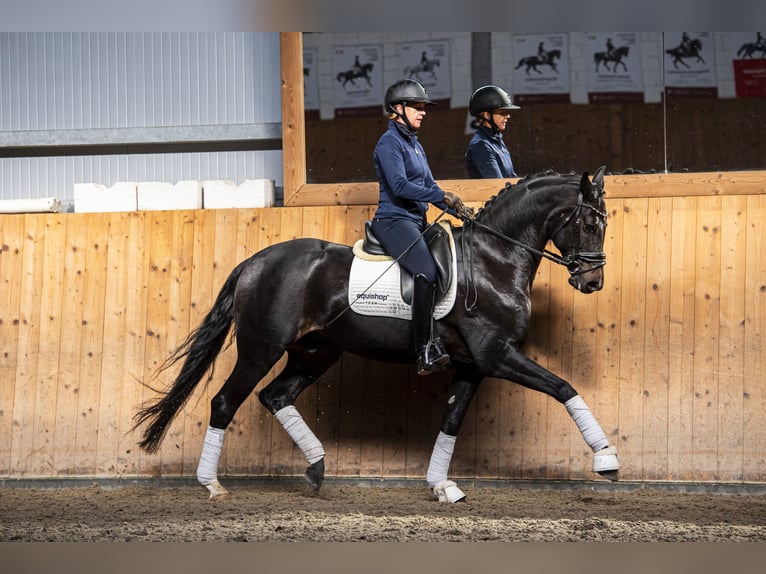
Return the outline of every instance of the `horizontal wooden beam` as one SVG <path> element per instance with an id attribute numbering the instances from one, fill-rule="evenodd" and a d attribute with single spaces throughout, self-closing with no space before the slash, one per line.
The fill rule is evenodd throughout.
<path id="1" fill-rule="evenodd" d="M 766 171 L 737 171 L 733 172 L 714 172 L 614 175 L 605 177 L 606 196 L 614 198 L 671 197 L 766 194 Z M 303 184 L 289 199 L 289 206 L 354 205 L 375 205 L 378 200 L 378 186 L 375 181 L 354 183 L 320 184 Z M 504 187 L 507 180 L 484 179 L 480 180 L 445 180 L 437 182 L 443 189 L 454 192 L 467 202 L 484 202 Z"/>

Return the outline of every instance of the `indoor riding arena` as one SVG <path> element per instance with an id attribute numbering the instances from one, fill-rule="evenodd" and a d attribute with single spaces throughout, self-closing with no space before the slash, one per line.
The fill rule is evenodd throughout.
<path id="1" fill-rule="evenodd" d="M 591 55 L 601 35 L 481 33 L 310 33 L 98 34 L 0 33 L 0 82 L 0 521 L 0 541 L 38 542 L 342 542 L 611 541 L 766 542 L 766 280 L 766 80 L 742 87 L 739 72 L 766 57 L 738 58 L 737 49 L 752 33 L 696 33 L 717 64 L 681 80 L 649 69 L 677 40 L 667 32 L 612 35 L 642 53 L 643 87 L 615 95 L 605 71 L 590 84 Z M 484 378 L 461 426 L 448 475 L 466 496 L 459 503 L 441 502 L 426 482 L 429 461 L 452 393 L 452 371 L 418 377 L 414 365 L 362 358 L 346 352 L 294 404 L 325 449 L 324 484 L 316 490 L 304 478 L 308 460 L 257 395 L 286 365 L 284 356 L 258 384 L 224 432 L 217 472 L 228 495 L 213 497 L 196 479 L 214 397 L 237 363 L 235 333 L 228 334 L 220 355 L 171 423 L 156 453 L 144 451 L 135 414 L 175 380 L 181 365 L 164 363 L 203 321 L 233 268 L 256 252 L 289 239 L 316 238 L 351 246 L 362 237 L 378 201 L 371 151 L 387 124 L 379 106 L 348 103 L 361 95 L 338 81 L 332 52 L 374 59 L 372 82 L 392 83 L 402 72 L 397 65 L 411 53 L 438 52 L 441 64 L 422 80 L 435 93 L 444 88 L 437 74 L 450 72 L 449 96 L 439 96 L 419 135 L 437 182 L 477 211 L 507 186 L 503 180 L 469 180 L 464 170 L 468 97 L 479 84 L 503 83 L 519 105 L 504 136 L 520 177 L 547 171 L 592 175 L 606 165 L 603 288 L 587 295 L 571 287 L 567 268 L 544 258 L 533 276 L 531 322 L 523 353 L 576 388 L 620 457 L 616 481 L 594 473 L 594 455 L 564 405 L 543 393 L 504 379 Z M 161 185 L 193 180 L 202 199 L 215 181 L 268 180 L 275 195 L 262 205 L 178 206 Z M 557 66 L 570 72 L 566 95 L 525 92 L 525 70 L 514 65 L 542 41 L 569 49 Z M 65 65 L 80 66 L 76 80 L 93 87 L 74 115 L 90 121 L 67 123 L 67 94 L 53 88 Z M 203 91 L 179 98 L 179 113 L 155 111 L 174 101 L 173 90 L 207 81 L 221 114 L 205 113 Z M 143 79 L 119 99 L 98 83 L 113 68 Z M 98 203 L 125 191 L 116 182 L 133 182 L 139 191 L 136 209 L 111 209 Z M 162 83 L 149 63 L 163 59 L 191 84 Z M 79 204 L 74 187 L 92 183 L 104 195 Z M 48 105 L 47 121 L 17 122 L 15 116 L 30 117 Z M 240 97 L 262 103 L 239 118 Z M 141 184 L 156 184 L 143 198 L 160 206 L 141 208 Z M 18 92 L 1 88 L 10 76 L 24 79 Z M 149 100 L 151 78 L 166 91 Z M 112 118 L 118 116 L 145 118 L 131 126 Z M 167 125 L 177 125 L 183 141 L 173 141 Z M 36 88 L 41 104 L 21 103 Z M 58 196 L 53 192 L 59 178 L 70 182 Z M 101 52 L 102 75 L 90 67 Z M 491 55 L 491 66 L 471 66 Z M 51 43 L 68 56 L 56 59 Z"/>

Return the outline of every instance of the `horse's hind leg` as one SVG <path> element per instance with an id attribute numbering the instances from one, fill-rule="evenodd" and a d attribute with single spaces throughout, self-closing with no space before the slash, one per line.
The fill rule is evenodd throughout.
<path id="1" fill-rule="evenodd" d="M 448 470 L 451 462 L 458 433 L 469 406 L 475 394 L 481 380 L 481 376 L 473 365 L 467 365 L 456 363 L 456 373 L 441 428 L 433 449 L 426 476 L 428 484 L 441 502 L 459 502 L 465 500 L 465 495 L 453 481 L 448 480 Z"/>
<path id="2" fill-rule="evenodd" d="M 249 360 L 240 355 L 232 372 L 223 386 L 211 401 L 211 411 L 209 423 L 205 436 L 197 470 L 197 480 L 209 490 L 211 499 L 226 495 L 228 491 L 218 481 L 217 472 L 218 464 L 225 437 L 225 430 L 242 404 L 278 357 L 272 361 L 263 361 L 268 367 L 260 369 Z"/>
<path id="3" fill-rule="evenodd" d="M 299 394 L 317 380 L 339 358 L 341 351 L 335 347 L 328 345 L 294 347 L 289 351 L 287 363 L 283 372 L 259 392 L 259 400 L 276 418 L 303 453 L 309 466 L 306 470 L 305 477 L 315 493 L 319 491 L 324 479 L 324 462 L 325 452 L 321 443 L 308 426 L 294 405 Z"/>
<path id="4" fill-rule="evenodd" d="M 236 412 L 274 363 L 280 358 L 276 352 L 274 360 L 264 360 L 261 367 L 254 363 L 252 357 L 240 354 L 228 379 L 210 402 L 210 422 L 205 433 L 205 438 L 197 467 L 197 479 L 201 485 L 208 489 L 211 499 L 229 494 L 218 480 L 218 461 L 220 457 L 226 435 L 226 428 L 232 420 Z"/>

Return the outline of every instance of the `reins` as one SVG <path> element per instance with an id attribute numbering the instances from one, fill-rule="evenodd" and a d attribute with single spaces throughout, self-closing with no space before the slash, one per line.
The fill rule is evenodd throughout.
<path id="1" fill-rule="evenodd" d="M 505 241 L 567 268 L 571 275 L 578 275 L 605 265 L 605 252 L 587 252 L 579 250 L 579 226 L 574 248 L 570 254 L 563 257 L 546 249 L 540 250 L 504 234 L 476 220 L 465 216 L 461 216 L 465 224 L 476 225 L 493 235 Z M 579 217 L 583 207 L 590 209 L 604 218 L 607 214 L 587 204 L 582 202 L 582 193 L 580 192 L 577 205 L 551 235 L 552 236 L 559 232 L 574 218 L 579 224 Z M 579 270 L 579 261 L 592 263 L 593 267 L 586 270 Z M 572 268 L 573 264 L 577 265 L 577 268 Z"/>
<path id="2" fill-rule="evenodd" d="M 546 249 L 540 250 L 496 230 L 476 220 L 463 214 L 458 215 L 464 222 L 461 242 L 464 258 L 463 273 L 466 286 L 466 293 L 464 305 L 466 311 L 474 311 L 477 307 L 478 295 L 473 274 L 473 251 L 474 225 L 487 232 L 515 246 L 522 248 L 538 257 L 545 258 L 559 265 L 566 267 L 571 276 L 576 276 L 603 267 L 606 262 L 606 256 L 604 252 L 598 252 L 580 251 L 580 215 L 583 208 L 587 208 L 602 217 L 606 218 L 607 214 L 596 208 L 583 202 L 582 190 L 578 195 L 578 203 L 550 236 L 554 236 L 573 220 L 577 225 L 573 249 L 569 254 L 562 256 Z M 583 268 L 582 263 L 590 263 L 589 268 Z"/>

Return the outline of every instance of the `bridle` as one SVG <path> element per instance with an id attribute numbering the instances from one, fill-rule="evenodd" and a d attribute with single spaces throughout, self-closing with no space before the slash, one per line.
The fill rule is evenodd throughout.
<path id="1" fill-rule="evenodd" d="M 571 276 L 575 277 L 600 268 L 606 264 L 606 254 L 602 251 L 598 252 L 581 250 L 582 213 L 585 209 L 589 210 L 606 220 L 607 213 L 583 201 L 583 195 L 581 189 L 578 193 L 578 202 L 550 235 L 551 239 L 572 222 L 575 226 L 574 239 L 571 250 L 566 255 L 560 255 L 545 249 L 539 250 L 518 240 L 508 236 L 470 217 L 462 216 L 464 223 L 461 241 L 466 262 L 464 266 L 464 274 L 467 286 L 473 286 L 474 300 L 469 306 L 469 293 L 467 288 L 465 304 L 466 311 L 470 311 L 476 309 L 476 291 L 473 280 L 473 261 L 472 254 L 474 226 L 479 228 L 507 242 L 524 249 L 537 256 L 542 257 L 565 267 Z M 466 237 L 468 242 L 466 246 Z"/>

